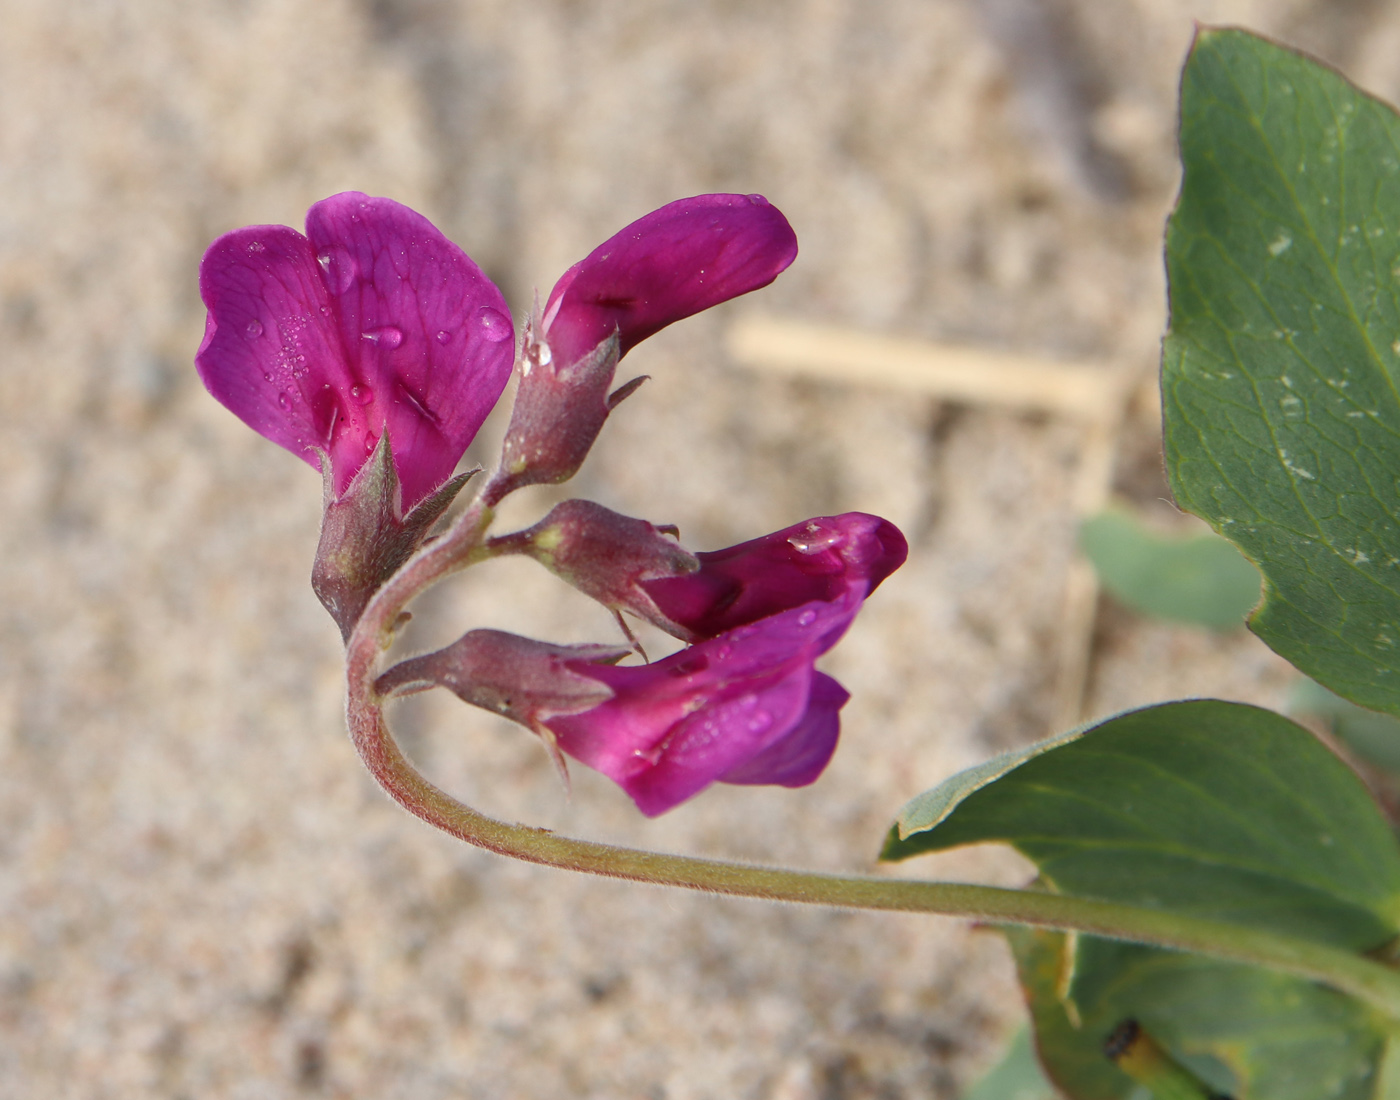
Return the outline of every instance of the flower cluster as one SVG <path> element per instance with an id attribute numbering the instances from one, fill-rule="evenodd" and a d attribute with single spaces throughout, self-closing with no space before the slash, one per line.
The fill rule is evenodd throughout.
<path id="1" fill-rule="evenodd" d="M 525 327 L 518 351 L 510 313 L 498 288 L 425 218 L 390 200 L 346 192 L 318 203 L 308 212 L 305 236 L 285 226 L 254 226 L 221 236 L 203 258 L 200 283 L 209 318 L 195 363 L 209 391 L 251 427 L 324 472 L 327 504 L 312 582 L 348 642 L 375 592 L 429 544 L 430 533 L 467 480 L 452 473 L 515 369 L 519 384 L 498 467 L 476 498 L 481 531 L 466 532 L 474 559 L 512 553 L 529 555 L 611 610 L 645 619 L 687 643 L 679 652 L 651 663 L 623 664 L 634 646 L 558 646 L 497 631 L 473 630 L 445 649 L 399 662 L 376 679 L 380 696 L 440 687 L 530 727 L 551 746 L 610 776 L 651 816 L 666 811 L 714 782 L 799 786 L 814 782 L 834 751 L 847 692 L 813 665 L 846 631 L 866 598 L 905 559 L 905 541 L 893 524 L 861 513 L 813 519 L 726 550 L 695 554 L 680 545 L 674 532 L 582 500 L 566 501 L 530 529 L 485 540 L 493 506 L 522 485 L 564 482 L 578 470 L 611 412 L 641 379 L 613 388 L 616 365 L 639 341 L 680 319 L 768 284 L 793 261 L 798 246 L 785 217 L 760 196 L 708 195 L 674 202 L 631 224 L 565 273 Z"/>
<path id="2" fill-rule="evenodd" d="M 714 782 L 803 786 L 816 780 L 835 750 L 839 728 L 838 713 L 849 696 L 835 680 L 814 670 L 814 662 L 841 638 L 871 591 L 906 559 L 906 541 L 891 523 L 868 514 L 817 518 L 726 550 L 699 554 L 700 568 L 690 574 L 639 581 L 660 611 L 657 624 L 695 642 L 667 658 L 646 665 L 624 666 L 575 659 L 568 669 L 610 687 L 612 696 L 580 713 L 564 714 L 546 722 L 564 751 L 617 781 L 647 815 L 659 814 Z"/>

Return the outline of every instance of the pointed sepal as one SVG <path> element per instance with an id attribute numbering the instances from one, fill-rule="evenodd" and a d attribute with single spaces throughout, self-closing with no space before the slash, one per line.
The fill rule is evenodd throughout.
<path id="1" fill-rule="evenodd" d="M 329 478 L 320 538 L 312 573 L 312 586 L 318 598 L 337 623 L 346 642 L 372 596 L 417 549 L 475 471 L 453 477 L 422 500 L 404 517 L 401 510 L 401 492 L 387 430 L 369 459 L 339 498 L 333 498 Z"/>
<path id="2" fill-rule="evenodd" d="M 562 502 L 534 527 L 496 540 L 498 546 L 531 556 L 572 586 L 615 612 L 627 611 L 683 639 L 691 640 L 692 633 L 663 614 L 643 582 L 687 576 L 701 567 L 698 559 L 677 542 L 672 529 L 660 528 L 644 520 L 622 515 L 591 501 L 576 499 Z"/>
<path id="3" fill-rule="evenodd" d="M 502 451 L 501 465 L 487 493 L 488 503 L 495 503 L 514 490 L 528 485 L 561 483 L 574 476 L 589 452 L 616 402 L 608 397 L 619 357 L 619 342 L 615 333 L 579 359 L 568 363 L 553 355 L 548 344 L 536 337 L 537 329 L 532 322 L 526 331 L 524 346 L 519 362 L 519 384 Z M 630 393 L 636 384 L 630 383 L 621 388 Z"/>
<path id="4" fill-rule="evenodd" d="M 443 649 L 405 660 L 385 672 L 376 683 L 376 690 L 384 696 L 404 695 L 442 686 L 466 702 L 501 715 L 539 733 L 547 719 L 590 710 L 613 695 L 610 687 L 570 668 L 571 661 L 611 665 L 631 653 L 631 647 L 599 644 L 557 645 L 487 628 L 471 631 Z"/>

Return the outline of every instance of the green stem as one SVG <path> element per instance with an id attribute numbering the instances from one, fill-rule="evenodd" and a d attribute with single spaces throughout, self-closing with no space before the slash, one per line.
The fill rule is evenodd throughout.
<path id="1" fill-rule="evenodd" d="M 433 785 L 405 758 L 388 729 L 375 685 L 380 657 L 392 642 L 393 626 L 408 600 L 439 579 L 488 553 L 483 544 L 492 509 L 478 502 L 448 532 L 409 561 L 369 603 L 347 645 L 348 719 L 352 740 L 374 779 L 403 807 L 432 826 L 473 845 L 527 861 L 600 875 L 724 894 L 839 907 L 920 912 L 1078 932 L 1252 964 L 1317 981 L 1361 1000 L 1400 1024 L 1400 975 L 1386 966 L 1334 947 L 1229 924 L 1156 910 L 1041 892 L 938 882 L 800 872 L 624 848 L 559 836 L 548 830 L 504 823 L 476 812 Z"/>

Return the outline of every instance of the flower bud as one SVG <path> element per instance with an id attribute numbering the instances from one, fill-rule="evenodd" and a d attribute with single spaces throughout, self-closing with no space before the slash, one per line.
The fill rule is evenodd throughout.
<path id="1" fill-rule="evenodd" d="M 699 562 L 668 533 L 644 520 L 623 516 L 593 502 L 575 499 L 559 504 L 533 528 L 496 540 L 496 546 L 515 549 L 536 559 L 575 588 L 614 611 L 626 611 L 668 628 L 672 627 L 645 589 L 644 582 L 693 573 Z"/>
<path id="2" fill-rule="evenodd" d="M 447 688 L 464 701 L 499 714 L 538 732 L 549 718 L 589 710 L 613 695 L 607 686 L 574 669 L 594 663 L 612 664 L 632 651 L 627 647 L 600 645 L 556 645 L 494 630 L 480 629 L 469 632 L 446 648 L 400 662 L 379 678 L 375 688 L 386 696 L 408 694 L 437 686 Z"/>
<path id="3" fill-rule="evenodd" d="M 686 575 L 642 580 L 640 584 L 664 618 L 651 620 L 664 627 L 667 621 L 675 625 L 670 631 L 680 637 L 707 638 L 813 600 L 833 601 L 856 589 L 866 596 L 905 561 L 908 547 L 903 535 L 892 523 L 876 516 L 855 512 L 829 517 L 817 517 L 733 547 L 696 554 L 700 568 Z"/>

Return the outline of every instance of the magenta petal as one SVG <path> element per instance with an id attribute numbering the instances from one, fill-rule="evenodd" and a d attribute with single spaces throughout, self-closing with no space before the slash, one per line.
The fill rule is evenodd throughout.
<path id="1" fill-rule="evenodd" d="M 809 785 L 817 779 L 830 761 L 838 742 L 840 729 L 839 712 L 851 696 L 835 679 L 818 672 L 813 677 L 806 712 L 790 733 L 744 763 L 721 776 L 719 781 L 739 785 L 775 785 L 797 787 Z"/>
<path id="2" fill-rule="evenodd" d="M 201 263 L 200 284 L 209 319 L 195 363 L 209 391 L 255 430 L 317 467 L 321 451 L 330 456 L 336 494 L 344 493 L 387 426 L 406 511 L 447 479 L 509 379 L 514 353 L 513 327 L 502 295 L 473 262 L 420 215 L 391 201 L 348 192 L 317 203 L 307 214 L 308 238 L 285 226 L 252 226 L 218 238 Z"/>
<path id="3" fill-rule="evenodd" d="M 208 310 L 205 337 L 196 355 L 197 370 L 211 394 L 257 432 L 319 468 L 318 450 L 326 448 L 338 402 L 321 397 L 323 385 L 338 393 L 349 388 L 338 336 L 329 316 L 330 298 L 308 239 L 286 226 L 263 225 L 239 229 L 216 240 L 207 251 L 200 270 L 200 291 Z"/>
<path id="4" fill-rule="evenodd" d="M 810 714 L 814 676 L 812 662 L 841 636 L 860 607 L 860 596 L 853 594 L 833 603 L 814 602 L 698 644 L 655 663 L 642 666 L 597 667 L 574 663 L 570 667 L 611 687 L 614 696 L 587 712 L 548 721 L 562 750 L 615 780 L 648 816 L 660 814 L 730 774 L 788 737 Z M 805 765 L 815 779 L 807 756 L 782 772 L 785 779 Z"/>
<path id="5" fill-rule="evenodd" d="M 865 597 L 907 559 L 907 541 L 894 525 L 876 516 L 854 512 L 831 517 L 818 517 L 728 549 L 698 554 L 700 571 L 680 576 L 640 582 L 665 617 L 699 637 L 707 638 L 814 600 L 834 601 L 857 589 Z"/>
<path id="6" fill-rule="evenodd" d="M 546 337 L 557 361 L 568 363 L 580 358 L 617 330 L 622 354 L 667 325 L 718 304 L 767 285 L 792 262 L 797 252 L 796 236 L 784 216 L 760 195 L 710 194 L 679 200 L 652 212 L 622 230 L 565 273 L 551 292 L 544 315 Z"/>
<path id="7" fill-rule="evenodd" d="M 804 662 L 787 669 L 783 675 L 759 683 L 741 682 L 700 710 L 678 722 L 668 733 L 666 744 L 658 762 L 618 781 L 644 814 L 655 816 L 685 801 L 764 751 L 774 737 L 801 721 L 814 673 L 810 664 Z"/>
<path id="8" fill-rule="evenodd" d="M 509 380 L 514 356 L 514 329 L 504 297 L 468 256 L 421 215 L 393 201 L 348 191 L 315 204 L 307 214 L 307 235 L 334 305 L 333 316 L 355 386 L 331 444 L 332 457 L 358 469 L 356 449 L 388 427 L 406 508 L 447 479 Z"/>
<path id="9" fill-rule="evenodd" d="M 788 661 L 750 675 L 729 676 L 712 656 L 707 662 L 692 650 L 653 665 L 577 670 L 602 681 L 614 691 L 614 698 L 585 713 L 549 721 L 563 750 L 616 781 L 647 816 L 655 816 L 692 797 L 794 727 L 804 713 L 812 674 L 809 661 Z"/>

